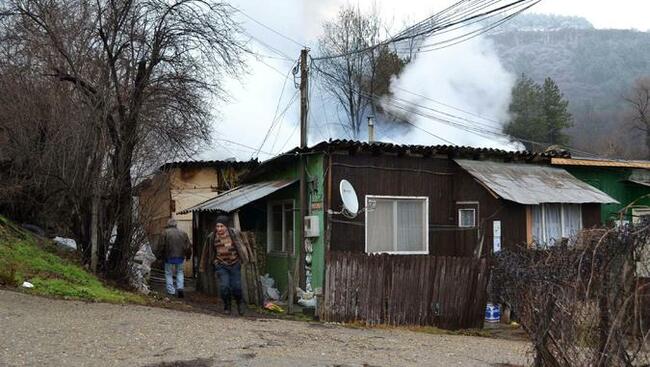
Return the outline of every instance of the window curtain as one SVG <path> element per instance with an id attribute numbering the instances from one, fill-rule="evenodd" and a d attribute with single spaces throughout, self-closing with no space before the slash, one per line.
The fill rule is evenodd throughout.
<path id="1" fill-rule="evenodd" d="M 369 199 L 375 201 L 374 209 L 368 210 L 366 214 L 368 223 L 367 232 L 367 253 L 394 251 L 393 244 L 394 235 L 393 228 L 393 200 Z"/>
<path id="2" fill-rule="evenodd" d="M 398 227 L 396 249 L 398 251 L 424 251 L 424 219 L 423 206 L 425 202 L 420 200 L 400 200 L 396 202 L 396 211 Z"/>
<path id="3" fill-rule="evenodd" d="M 544 204 L 544 237 L 546 240 L 546 245 L 550 246 L 554 245 L 560 241 L 562 237 L 562 204 Z"/>
<path id="4" fill-rule="evenodd" d="M 564 204 L 563 207 L 564 214 L 563 233 L 564 237 L 574 238 L 578 232 L 582 229 L 582 220 L 581 205 L 577 204 Z"/>
<path id="5" fill-rule="evenodd" d="M 582 220 L 581 205 L 577 204 L 541 204 L 543 205 L 532 206 L 532 216 L 533 224 L 532 228 L 533 234 L 533 240 L 540 245 L 552 246 L 559 242 L 563 237 L 568 238 L 573 238 L 582 228 Z"/>
<path id="6" fill-rule="evenodd" d="M 544 244 L 545 242 L 542 223 L 542 206 L 540 205 L 531 206 L 532 210 L 532 229 L 533 241 L 538 244 Z"/>

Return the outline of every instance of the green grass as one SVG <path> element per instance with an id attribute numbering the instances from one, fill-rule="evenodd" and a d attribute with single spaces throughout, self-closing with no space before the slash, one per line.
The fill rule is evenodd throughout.
<path id="1" fill-rule="evenodd" d="M 72 299 L 116 303 L 145 303 L 145 299 L 139 295 L 119 290 L 106 286 L 97 278 L 72 260 L 57 255 L 55 246 L 24 231 L 0 215 L 0 285 L 15 287 L 26 293 Z M 25 280 L 35 285 L 32 289 L 20 287 Z"/>

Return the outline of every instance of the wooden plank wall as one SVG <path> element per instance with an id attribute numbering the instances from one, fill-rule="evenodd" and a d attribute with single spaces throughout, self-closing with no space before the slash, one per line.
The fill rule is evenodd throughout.
<path id="1" fill-rule="evenodd" d="M 326 268 L 326 283 L 323 305 L 320 310 L 322 320 L 337 322 L 359 322 L 370 325 L 380 324 L 401 325 L 431 325 L 446 329 L 481 328 L 483 324 L 489 275 L 489 268 L 486 259 L 417 255 L 408 256 L 390 255 L 369 255 L 346 252 L 331 252 L 327 255 Z"/>
<path id="2" fill-rule="evenodd" d="M 502 248 L 509 248 L 526 242 L 526 225 L 525 206 L 495 198 L 469 174 L 449 158 L 430 158 L 402 156 L 359 154 L 349 155 L 343 154 L 332 154 L 331 210 L 340 210 L 341 202 L 338 186 L 341 179 L 346 179 L 352 183 L 359 198 L 359 204 L 364 207 L 366 195 L 417 196 L 425 196 L 429 198 L 429 255 L 453 257 L 475 256 L 479 242 L 483 241 L 482 256 L 488 254 L 492 248 L 492 223 L 496 220 L 501 220 L 502 236 Z M 331 249 L 335 251 L 348 251 L 360 253 L 365 252 L 365 214 L 361 213 L 354 219 L 334 217 L 331 223 Z M 480 236 L 478 229 L 458 228 L 458 203 L 478 202 L 479 216 L 477 223 L 480 227 Z"/>

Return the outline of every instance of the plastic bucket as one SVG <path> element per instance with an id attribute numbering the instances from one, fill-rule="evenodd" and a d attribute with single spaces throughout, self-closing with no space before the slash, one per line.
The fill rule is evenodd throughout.
<path id="1" fill-rule="evenodd" d="M 485 315 L 485 321 L 489 323 L 496 323 L 500 321 L 500 309 L 498 305 L 490 303 L 489 302 L 486 306 Z"/>

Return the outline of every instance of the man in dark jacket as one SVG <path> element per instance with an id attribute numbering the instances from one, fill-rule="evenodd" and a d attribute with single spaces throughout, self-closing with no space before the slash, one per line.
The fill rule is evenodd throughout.
<path id="1" fill-rule="evenodd" d="M 241 277 L 241 265 L 247 263 L 249 259 L 249 254 L 243 243 L 240 232 L 233 228 L 228 228 L 229 217 L 222 215 L 216 218 L 215 230 L 208 235 L 204 244 L 200 262 L 199 272 L 203 272 L 213 270 L 216 276 L 220 295 L 224 303 L 224 311 L 229 314 L 231 309 L 231 301 L 233 297 L 237 305 L 237 310 L 240 315 L 244 315 L 244 306 L 242 294 Z"/>
<path id="2" fill-rule="evenodd" d="M 177 228 L 177 223 L 175 219 L 169 219 L 166 228 L 160 236 L 157 251 L 158 256 L 165 259 L 164 270 L 165 268 L 166 290 L 169 295 L 176 295 L 180 298 L 184 298 L 184 269 L 183 271 L 184 260 L 191 258 L 191 244 L 187 233 Z M 173 277 L 175 273 L 176 279 L 176 287 L 174 287 Z"/>

